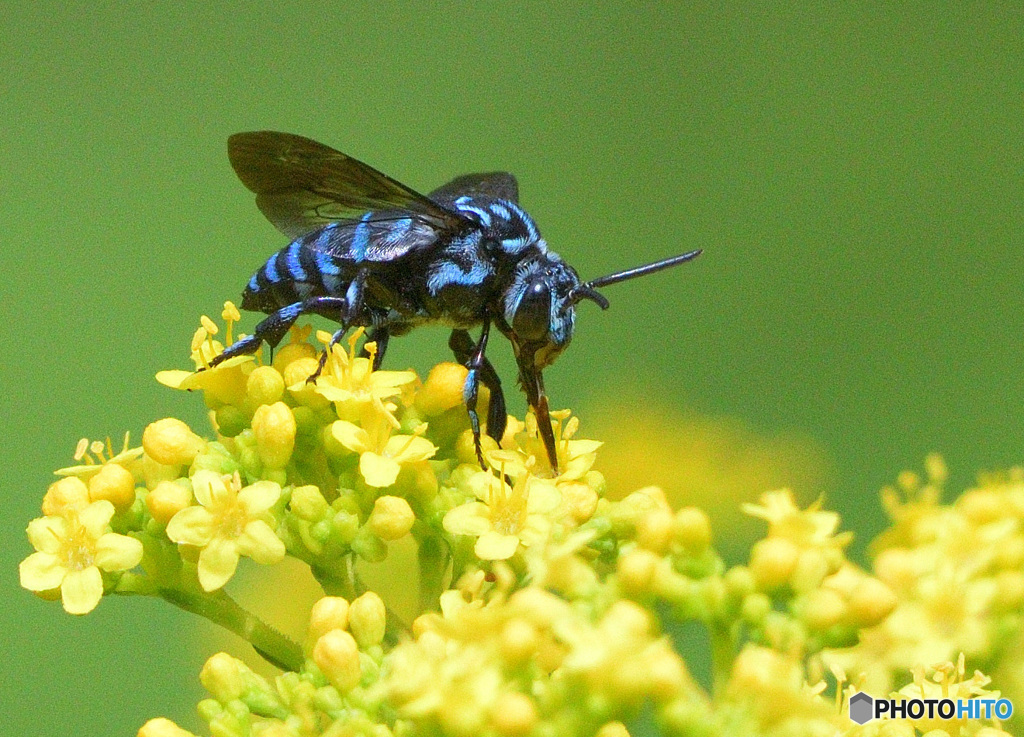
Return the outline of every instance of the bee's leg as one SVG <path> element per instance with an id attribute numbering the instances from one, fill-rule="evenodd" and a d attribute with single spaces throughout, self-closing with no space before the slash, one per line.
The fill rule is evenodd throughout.
<path id="1" fill-rule="evenodd" d="M 476 453 L 482 468 L 486 468 L 482 455 L 480 424 L 476 409 L 479 383 L 481 379 L 491 392 L 491 396 L 488 414 L 488 434 L 500 444 L 507 421 L 507 414 L 499 377 L 485 355 L 490 326 L 490 320 L 484 322 L 479 343 L 474 344 L 466 330 L 453 330 L 448 343 L 458 361 L 470 369 L 465 382 L 463 395 L 471 423 Z"/>
<path id="2" fill-rule="evenodd" d="M 349 329 L 356 325 L 363 324 L 369 319 L 364 313 L 364 292 L 369 273 L 367 269 L 363 267 L 356 275 L 349 284 L 344 298 L 337 298 L 341 309 L 341 328 L 334 333 L 329 344 L 320 356 L 317 368 L 307 379 L 307 383 L 313 383 L 323 371 L 334 345 L 340 342 Z"/>
<path id="3" fill-rule="evenodd" d="M 312 298 L 290 304 L 276 311 L 256 325 L 253 334 L 235 342 L 210 361 L 211 368 L 232 357 L 255 353 L 264 341 L 273 349 L 302 314 L 311 313 L 323 314 L 328 313 L 336 314 L 346 301 L 342 298 L 325 296 Z"/>
<path id="4" fill-rule="evenodd" d="M 487 434 L 500 443 L 507 425 L 507 412 L 500 379 L 492 364 L 484 357 L 482 363 L 479 367 L 479 377 L 488 388 L 490 392 L 490 401 L 488 415 Z M 458 362 L 470 369 L 470 363 L 477 347 L 466 330 L 454 330 L 449 340 L 449 345 Z"/>

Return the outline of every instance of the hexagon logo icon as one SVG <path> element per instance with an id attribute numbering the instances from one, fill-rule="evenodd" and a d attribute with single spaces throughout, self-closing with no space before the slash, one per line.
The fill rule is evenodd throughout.
<path id="1" fill-rule="evenodd" d="M 873 719 L 873 698 L 864 692 L 858 692 L 849 699 L 849 713 L 851 720 L 859 725 L 863 725 Z"/>

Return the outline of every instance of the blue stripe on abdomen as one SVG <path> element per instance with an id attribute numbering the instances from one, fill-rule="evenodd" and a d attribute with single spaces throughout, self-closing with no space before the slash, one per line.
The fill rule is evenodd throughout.
<path id="1" fill-rule="evenodd" d="M 301 263 L 300 258 L 301 244 L 297 241 L 291 244 L 285 251 L 285 261 L 288 271 L 293 279 L 297 281 L 304 281 L 308 279 L 307 274 Z"/>

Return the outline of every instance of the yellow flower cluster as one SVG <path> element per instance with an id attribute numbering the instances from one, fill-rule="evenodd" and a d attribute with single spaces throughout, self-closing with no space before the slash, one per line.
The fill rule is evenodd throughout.
<path id="1" fill-rule="evenodd" d="M 802 509 L 788 491 L 770 492 L 743 510 L 768 525 L 745 564 L 728 566 L 716 551 L 708 515 L 696 507 L 672 508 L 659 488 L 646 486 L 612 502 L 595 464 L 601 443 L 579 437 L 580 420 L 567 411 L 551 412 L 560 472 L 553 473 L 533 415 L 510 417 L 500 445 L 485 435 L 481 469 L 461 396 L 467 370 L 450 362 L 434 367 L 424 383 L 411 371 L 373 371 L 376 346 L 357 331 L 345 345 L 330 346 L 330 335 L 297 328 L 269 362 L 248 355 L 208 367 L 223 348 L 215 322 L 204 316 L 189 349 L 195 371 L 163 371 L 156 378 L 172 388 L 202 392 L 214 433 L 209 438 L 171 417 L 146 426 L 139 446 L 82 441 L 74 453 L 77 465 L 60 470 L 27 534 L 36 551 L 21 564 L 22 585 L 80 615 L 92 610 L 106 594 L 154 595 L 238 632 L 283 673 L 271 682 L 223 652 L 209 659 L 200 676 L 210 695 L 198 709 L 212 734 L 305 737 L 433 735 L 513 737 L 564 735 L 627 737 L 634 724 L 668 735 L 933 735 L 1004 736 L 995 720 L 952 723 L 901 720 L 857 726 L 848 717 L 847 700 L 857 689 L 875 694 L 989 696 L 987 675 L 966 676 L 966 663 L 992 674 L 1024 703 L 1024 670 L 1011 654 L 1024 640 L 1024 472 L 989 479 L 948 506 L 938 500 L 945 469 L 932 458 L 926 485 L 908 475 L 883 496 L 894 525 L 873 544 L 874 569 L 863 570 L 845 556 L 851 536 L 820 502 Z M 291 642 L 241 607 L 225 592 L 242 556 L 269 566 L 289 556 L 307 564 L 326 594 L 312 610 L 304 642 Z M 361 564 L 385 560 L 394 542 L 417 549 L 419 610 L 404 621 L 361 577 Z M 187 737 L 189 733 L 165 719 L 153 719 L 138 732 L 144 737 Z M 693 653 L 694 631 L 700 632 L 711 660 L 710 677 Z M 222 313 L 229 345 L 238 312 L 229 302 Z M 311 381 L 325 349 L 324 370 Z"/>

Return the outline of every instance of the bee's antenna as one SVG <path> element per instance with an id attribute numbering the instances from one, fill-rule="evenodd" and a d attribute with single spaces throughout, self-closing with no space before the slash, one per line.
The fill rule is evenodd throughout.
<path id="1" fill-rule="evenodd" d="M 702 253 L 701 249 L 696 250 L 655 262 L 587 281 L 574 288 L 570 293 L 570 303 L 574 304 L 583 299 L 590 299 L 595 302 L 603 309 L 607 309 L 609 304 L 606 298 L 595 290 L 596 289 L 672 267 L 694 259 Z"/>

